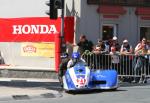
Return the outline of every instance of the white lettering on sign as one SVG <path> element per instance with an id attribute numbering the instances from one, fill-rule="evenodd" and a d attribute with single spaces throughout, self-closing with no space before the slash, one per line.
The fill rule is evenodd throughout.
<path id="1" fill-rule="evenodd" d="M 55 25 L 14 25 L 12 26 L 13 28 L 13 33 L 11 34 L 55 34 L 59 32 L 57 31 Z"/>

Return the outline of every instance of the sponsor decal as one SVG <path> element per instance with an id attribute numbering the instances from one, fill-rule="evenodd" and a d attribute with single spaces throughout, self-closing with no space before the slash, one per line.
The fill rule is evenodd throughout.
<path id="1" fill-rule="evenodd" d="M 25 45 L 27 46 L 23 47 L 23 51 L 26 53 L 36 53 L 36 47 L 35 47 L 32 45 Z"/>
<path id="2" fill-rule="evenodd" d="M 47 57 L 51 57 L 51 58 L 55 57 L 55 43 L 39 43 L 25 42 L 26 43 L 21 43 L 21 56 L 34 56 Z"/>

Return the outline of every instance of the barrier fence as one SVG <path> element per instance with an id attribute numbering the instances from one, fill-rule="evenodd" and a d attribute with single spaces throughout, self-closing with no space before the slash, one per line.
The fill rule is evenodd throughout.
<path id="1" fill-rule="evenodd" d="M 127 55 L 122 55 L 118 53 L 119 54 L 97 54 L 90 52 L 86 53 L 83 53 L 82 58 L 85 59 L 85 60 L 90 68 L 92 69 L 96 69 L 107 70 L 114 69 L 118 72 L 118 76 L 127 77 L 131 77 L 135 76 L 137 77 L 141 77 L 141 75 L 145 75 L 145 77 L 150 77 L 150 55 L 138 55 L 138 56 L 133 54 Z"/>

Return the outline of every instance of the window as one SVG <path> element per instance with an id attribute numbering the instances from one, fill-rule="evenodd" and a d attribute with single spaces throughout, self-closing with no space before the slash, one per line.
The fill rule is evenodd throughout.
<path id="1" fill-rule="evenodd" d="M 148 40 L 150 40 L 150 27 L 140 27 L 140 40 L 144 37 Z"/>
<path id="2" fill-rule="evenodd" d="M 102 38 L 103 40 L 107 40 L 113 37 L 114 36 L 118 36 L 116 35 L 117 33 L 117 25 L 115 24 L 104 24 L 102 27 Z"/>

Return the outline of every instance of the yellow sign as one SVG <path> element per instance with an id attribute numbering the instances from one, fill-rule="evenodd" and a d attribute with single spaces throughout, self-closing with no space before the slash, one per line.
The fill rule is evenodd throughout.
<path id="1" fill-rule="evenodd" d="M 21 46 L 21 56 L 35 56 L 50 57 L 55 57 L 55 43 L 34 43 L 24 42 L 26 43 L 22 43 Z"/>

